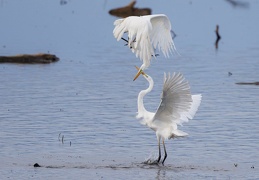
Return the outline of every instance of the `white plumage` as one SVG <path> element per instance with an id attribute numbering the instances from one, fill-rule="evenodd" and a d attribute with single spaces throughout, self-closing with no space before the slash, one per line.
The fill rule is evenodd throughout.
<path id="1" fill-rule="evenodd" d="M 147 111 L 144 106 L 143 100 L 144 96 L 152 90 L 154 84 L 153 79 L 142 71 L 142 74 L 149 83 L 149 87 L 146 89 L 139 92 L 138 99 L 138 113 L 136 118 L 141 120 L 141 123 L 146 125 L 150 128 L 155 131 L 158 140 L 159 146 L 159 156 L 157 162 L 158 163 L 161 157 L 160 146 L 160 139 L 163 142 L 165 155 L 162 163 L 163 165 L 167 156 L 165 147 L 164 140 L 174 138 L 187 136 L 188 134 L 184 132 L 179 130 L 177 126 L 182 124 L 184 122 L 188 122 L 188 120 L 193 118 L 200 104 L 202 96 L 200 95 L 191 95 L 190 86 L 181 73 L 173 73 L 171 76 L 170 73 L 164 75 L 164 83 L 163 90 L 161 96 L 161 101 L 156 112 L 154 113 Z"/>
<path id="2" fill-rule="evenodd" d="M 167 16 L 163 14 L 158 14 L 156 15 L 149 15 L 137 17 L 138 16 L 131 16 L 123 19 L 119 19 L 114 22 L 115 27 L 113 31 L 114 37 L 119 41 L 123 37 L 124 33 L 128 33 L 128 46 L 132 51 L 132 52 L 136 54 L 136 57 L 140 58 L 143 62 L 143 63 L 139 70 L 138 75 L 140 74 L 140 71 L 146 69 L 150 64 L 152 57 L 156 57 L 155 50 L 157 49 L 163 53 L 165 57 L 169 57 L 169 54 L 176 50 L 174 44 L 171 34 L 171 24 Z"/>

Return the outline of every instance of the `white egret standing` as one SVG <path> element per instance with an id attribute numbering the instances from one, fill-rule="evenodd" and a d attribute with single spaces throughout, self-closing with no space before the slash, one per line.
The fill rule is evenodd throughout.
<path id="1" fill-rule="evenodd" d="M 171 24 L 167 16 L 163 14 L 158 14 L 156 15 L 149 15 L 137 17 L 138 16 L 130 16 L 126 18 L 116 20 L 114 23 L 115 27 L 113 31 L 114 36 L 117 40 L 124 39 L 133 53 L 143 61 L 143 63 L 140 68 L 134 79 L 135 80 L 140 75 L 141 71 L 149 67 L 151 59 L 156 56 L 155 49 L 162 51 L 165 57 L 169 57 L 169 54 L 176 50 L 174 44 L 171 34 Z M 128 40 L 123 38 L 123 33 L 128 33 Z"/>
<path id="2" fill-rule="evenodd" d="M 182 125 L 183 122 L 187 122 L 194 117 L 199 106 L 201 101 L 202 96 L 200 94 L 196 95 L 191 95 L 190 88 L 189 84 L 184 78 L 182 74 L 178 73 L 173 73 L 171 77 L 169 72 L 168 75 L 164 74 L 164 82 L 160 105 L 155 113 L 147 111 L 144 106 L 143 101 L 144 96 L 152 90 L 154 83 L 152 78 L 148 75 L 141 71 L 141 72 L 145 79 L 149 82 L 149 87 L 146 89 L 139 92 L 138 99 L 138 113 L 136 118 L 141 120 L 141 123 L 147 126 L 156 132 L 158 142 L 159 152 L 159 156 L 156 163 L 159 163 L 161 156 L 160 141 L 162 140 L 163 145 L 164 149 L 164 157 L 162 161 L 163 166 L 167 155 L 166 149 L 164 141 L 168 139 L 182 137 L 189 135 L 182 131 L 177 128 L 178 125 Z M 140 68 L 136 67 L 138 70 Z"/>

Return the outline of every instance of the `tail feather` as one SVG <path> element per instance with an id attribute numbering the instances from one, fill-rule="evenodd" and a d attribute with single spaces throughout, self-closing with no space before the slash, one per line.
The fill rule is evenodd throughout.
<path id="1" fill-rule="evenodd" d="M 183 137 L 188 136 L 188 133 L 186 133 L 180 130 L 176 129 L 174 130 L 172 130 L 172 134 L 171 138 Z"/>

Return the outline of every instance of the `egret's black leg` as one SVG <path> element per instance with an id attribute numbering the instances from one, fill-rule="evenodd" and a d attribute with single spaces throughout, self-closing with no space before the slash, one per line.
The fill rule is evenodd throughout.
<path id="1" fill-rule="evenodd" d="M 126 46 L 128 46 L 128 39 L 127 41 L 126 39 L 122 37 L 121 39 L 125 41 L 126 42 L 127 42 L 125 45 Z M 132 47 L 133 46 L 130 46 L 130 50 Z"/>
<path id="2" fill-rule="evenodd" d="M 128 43 L 128 39 L 127 41 L 126 39 L 122 37 L 121 39 Z"/>
<path id="3" fill-rule="evenodd" d="M 165 144 L 163 139 L 164 154 L 164 158 L 162 162 L 163 166 L 164 164 L 165 159 L 166 161 L 167 155 Z"/>
<path id="4" fill-rule="evenodd" d="M 122 37 L 121 39 L 125 41 L 126 42 L 127 42 L 124 46 L 127 46 L 128 45 L 128 40 L 126 40 L 126 39 Z"/>
<path id="5" fill-rule="evenodd" d="M 160 137 L 158 140 L 159 154 L 157 161 L 158 164 L 161 158 L 161 154 L 160 141 Z"/>

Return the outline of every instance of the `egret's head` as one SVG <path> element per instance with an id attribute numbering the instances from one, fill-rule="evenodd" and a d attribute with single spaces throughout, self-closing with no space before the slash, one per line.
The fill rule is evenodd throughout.
<path id="1" fill-rule="evenodd" d="M 135 66 L 138 71 L 138 72 L 133 80 L 134 81 L 138 78 L 141 73 L 145 78 L 148 78 L 148 76 L 143 70 L 136 66 Z"/>

